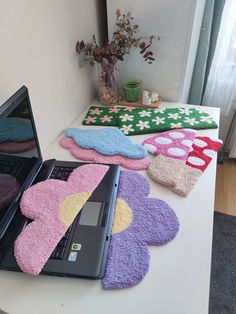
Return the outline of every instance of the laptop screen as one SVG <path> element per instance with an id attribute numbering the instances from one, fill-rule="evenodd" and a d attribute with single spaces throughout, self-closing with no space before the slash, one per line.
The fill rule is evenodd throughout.
<path id="1" fill-rule="evenodd" d="M 41 155 L 36 132 L 29 99 L 27 88 L 22 88 L 0 107 L 0 222 L 6 213 L 9 207 L 19 192 L 39 158 L 41 158 Z"/>

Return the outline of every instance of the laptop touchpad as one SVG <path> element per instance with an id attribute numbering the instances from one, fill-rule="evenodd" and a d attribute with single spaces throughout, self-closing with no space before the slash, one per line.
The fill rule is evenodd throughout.
<path id="1" fill-rule="evenodd" d="M 79 222 L 80 225 L 97 226 L 98 224 L 101 211 L 103 203 L 99 202 L 93 202 L 87 201 L 82 210 Z"/>

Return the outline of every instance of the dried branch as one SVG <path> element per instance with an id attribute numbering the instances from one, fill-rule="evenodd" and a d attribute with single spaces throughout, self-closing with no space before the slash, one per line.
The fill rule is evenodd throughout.
<path id="1" fill-rule="evenodd" d="M 135 36 L 139 29 L 139 25 L 134 24 L 134 19 L 130 12 L 125 13 L 127 14 L 122 14 L 120 9 L 116 9 L 116 19 L 113 34 L 111 41 L 106 41 L 104 45 L 100 47 L 98 46 L 95 35 L 93 35 L 93 43 L 86 43 L 82 40 L 77 42 L 76 47 L 76 51 L 84 56 L 84 59 L 80 63 L 82 66 L 89 62 L 92 66 L 95 62 L 108 64 L 114 68 L 114 67 L 118 60 L 123 61 L 125 55 L 129 54 L 132 47 L 139 49 L 140 54 L 143 56 L 144 60 L 150 64 L 156 59 L 153 56 L 153 52 L 147 49 L 151 47 L 154 39 L 159 40 L 159 36 L 152 35 L 148 37 L 140 37 L 136 38 Z"/>

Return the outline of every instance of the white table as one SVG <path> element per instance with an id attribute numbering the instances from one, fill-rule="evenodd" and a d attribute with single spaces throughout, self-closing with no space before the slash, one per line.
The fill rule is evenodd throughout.
<path id="1" fill-rule="evenodd" d="M 180 197 L 166 188 L 150 180 L 145 171 L 141 172 L 149 181 L 151 185 L 151 196 L 161 198 L 170 204 L 175 210 L 180 221 L 180 229 L 176 238 L 168 244 L 162 247 L 149 247 L 151 254 L 150 270 L 142 281 L 137 285 L 131 288 L 114 291 L 104 291 L 101 287 L 101 282 L 81 279 L 41 276 L 34 278 L 24 274 L 4 271 L 0 271 L 0 308 L 11 314 L 57 314 L 61 313 L 70 314 L 119 314 L 123 313 L 140 314 L 208 314 L 212 237 L 214 201 L 215 188 L 216 158 L 199 179 L 194 189 L 187 198 Z M 62 160 L 75 160 L 67 151 L 59 147 L 57 140 L 44 153 L 44 159 L 54 158 Z M 218 129 L 200 130 L 198 134 L 218 138 Z M 215 120 L 219 122 L 219 108 L 205 108 Z M 72 123 L 72 127 L 81 127 L 81 122 L 85 114 L 85 111 Z M 135 142 L 140 143 L 151 134 L 132 136 Z M 162 103 L 162 107 L 174 107 L 178 104 Z"/>

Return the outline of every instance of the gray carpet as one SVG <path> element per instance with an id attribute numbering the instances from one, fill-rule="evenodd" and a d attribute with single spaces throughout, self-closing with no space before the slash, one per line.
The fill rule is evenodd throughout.
<path id="1" fill-rule="evenodd" d="M 219 213 L 215 213 L 214 216 L 213 244 L 212 255 L 212 259 L 211 282 L 210 293 L 209 314 L 232 314 L 236 313 L 236 217 Z"/>

